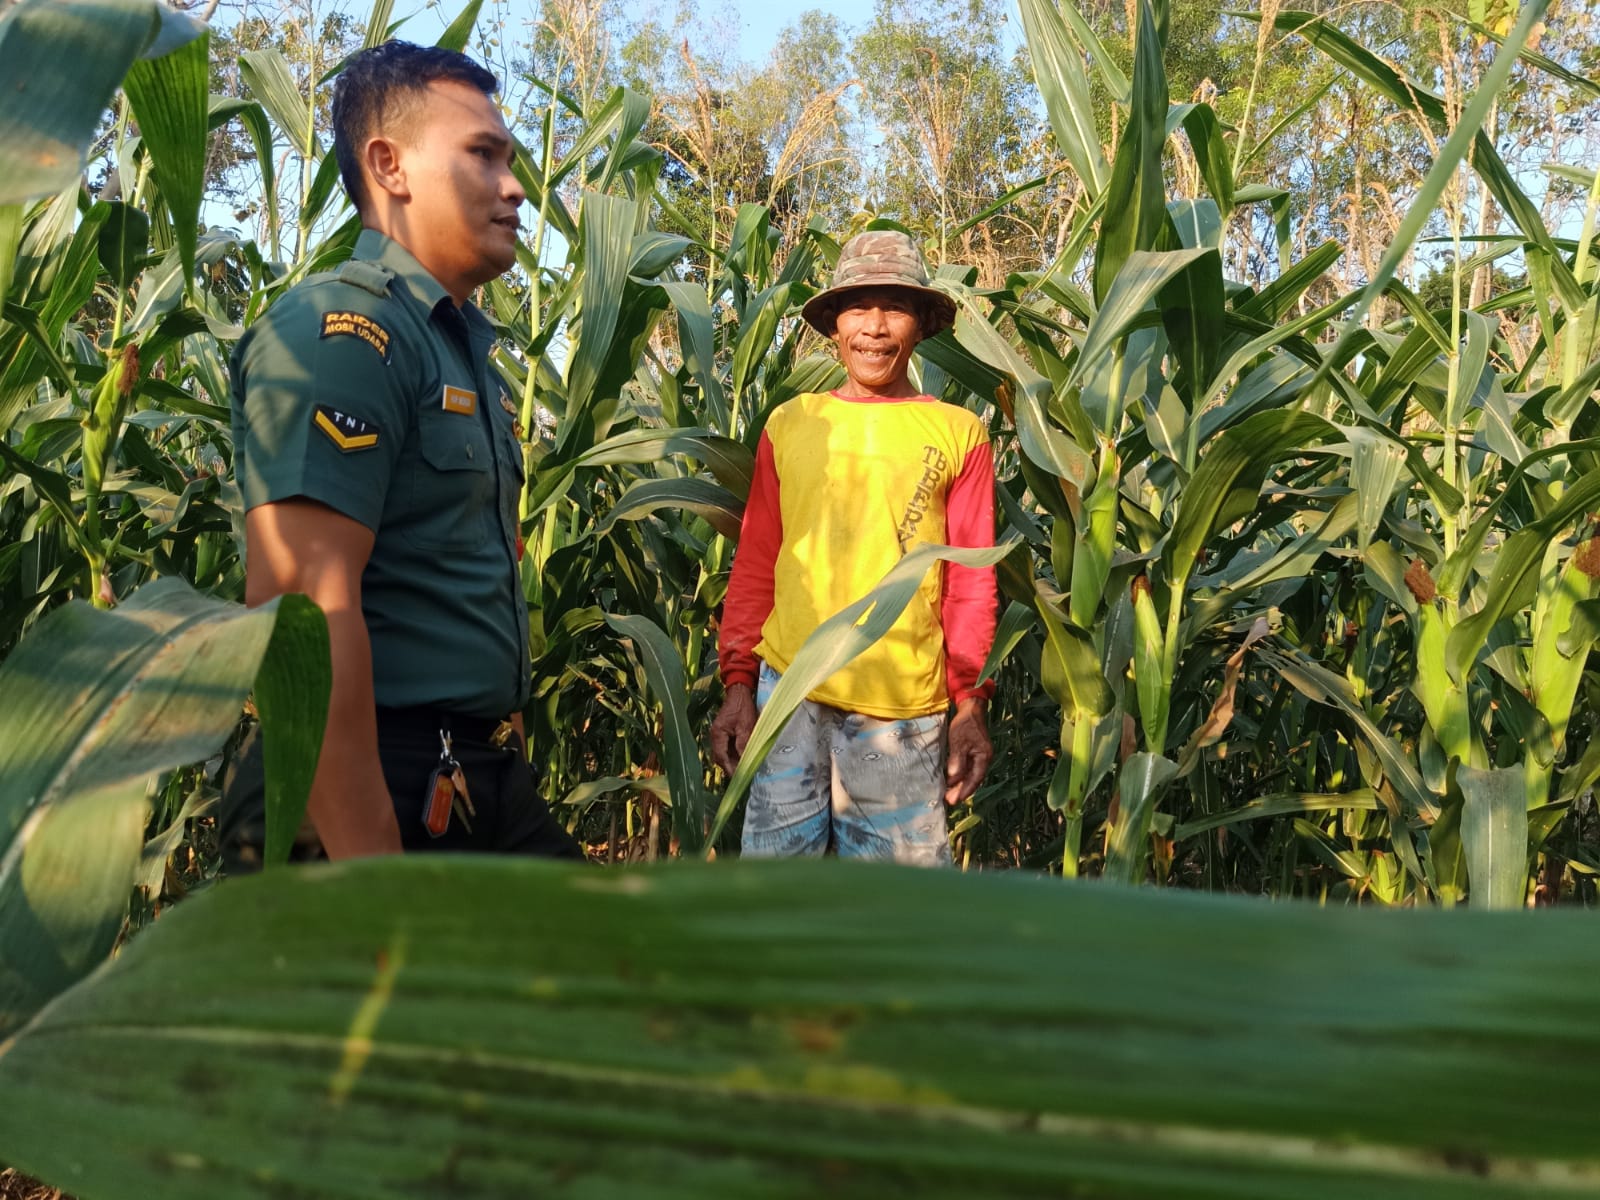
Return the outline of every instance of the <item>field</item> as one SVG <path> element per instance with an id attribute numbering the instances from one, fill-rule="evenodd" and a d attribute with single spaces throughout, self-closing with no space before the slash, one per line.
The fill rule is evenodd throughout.
<path id="1" fill-rule="evenodd" d="M 28 79 L 0 96 L 0 915 L 0 1083 L 35 1106 L 0 1122 L 0 1156 L 74 1189 L 72 1162 L 109 1197 L 134 1145 L 157 1146 L 181 1195 L 350 1194 L 395 1097 L 412 1096 L 431 1121 L 406 1178 L 427 1178 L 436 1139 L 477 1148 L 481 1194 L 578 1176 L 552 1143 L 519 1164 L 501 1136 L 460 1123 L 457 1102 L 570 1121 L 599 1159 L 608 1132 L 649 1148 L 634 1173 L 584 1164 L 603 1191 L 721 1177 L 732 1195 L 952 1187 L 990 1176 L 996 1196 L 1100 1185 L 1119 1195 L 1291 1195 L 1362 1195 L 1369 1169 L 1430 1195 L 1593 1193 L 1600 1169 L 1569 1121 L 1594 1110 L 1586 1094 L 1543 1129 L 1500 1110 L 1597 1057 L 1579 913 L 1444 913 L 1443 909 L 1591 908 L 1600 866 L 1600 679 L 1590 655 L 1600 634 L 1600 188 L 1590 131 L 1599 94 L 1592 4 L 1371 5 L 1239 14 L 1019 0 L 1017 54 L 981 34 L 998 5 L 885 3 L 840 59 L 872 86 L 853 110 L 849 82 L 796 63 L 753 75 L 634 39 L 602 53 L 607 5 L 551 2 L 522 30 L 477 0 L 450 16 L 441 40 L 504 67 L 528 205 L 517 269 L 481 290 L 527 435 L 522 515 L 536 691 L 525 715 L 550 802 L 601 864 L 733 856 L 748 776 L 792 703 L 883 630 L 948 548 L 925 546 L 810 640 L 732 780 L 703 751 L 717 702 L 717 624 L 761 428 L 774 406 L 843 377 L 827 346 L 797 318 L 853 231 L 896 226 L 917 236 L 960 315 L 914 362 L 920 388 L 982 416 L 998 456 L 1001 623 L 991 662 L 996 766 L 950 828 L 967 878 L 924 885 L 825 864 L 833 911 L 870 903 L 890 924 L 853 932 L 889 964 L 856 1011 L 844 963 L 781 916 L 805 875 L 673 864 L 588 885 L 499 865 L 459 869 L 466 902 L 414 914 L 371 897 L 444 887 L 425 865 L 383 864 L 364 876 L 267 871 L 255 911 L 214 880 L 216 781 L 246 719 L 276 738 L 269 849 L 284 851 L 300 822 L 326 694 L 325 626 L 303 600 L 245 611 L 228 408 L 227 354 L 286 287 L 347 257 L 357 231 L 328 148 L 327 91 L 342 56 L 387 30 L 392 5 L 274 26 L 199 21 L 149 0 L 26 0 L 0 11 L 0 76 Z M 1347 1003 L 1386 987 L 1443 1003 L 1445 981 L 1476 989 L 1482 1010 L 1366 1013 L 1412 1082 L 1363 1110 L 1347 1090 L 1363 1035 L 1328 1012 L 1238 1036 L 1241 1062 L 1303 1035 L 1326 1092 L 1284 1117 L 1270 1097 L 1294 1078 L 1265 1068 L 1215 1113 L 1163 1091 L 1137 1064 L 1169 1055 L 1199 1096 L 1208 1039 L 1237 1019 L 1248 982 L 1287 1001 L 1316 969 L 1285 948 L 1324 936 Z M 1016 1080 L 1033 1041 L 1075 1061 L 1100 1052 L 1061 1029 L 1128 1013 L 1127 1093 L 1074 1080 L 1010 1093 L 930 1051 L 985 1003 L 940 972 L 965 954 L 989 957 L 995 1020 L 966 1030 Z M 315 1172 L 294 1113 L 273 1106 L 261 1164 L 219 1149 L 250 1122 L 180 1031 L 222 1020 L 213 1051 L 244 1055 L 292 1096 L 354 1097 L 342 1168 Z M 97 1028 L 144 1031 L 105 1049 L 158 1097 L 151 1117 L 106 1140 L 45 1137 L 48 1049 L 89 1110 L 134 1100 L 93 1072 Z M 731 1122 L 750 1099 L 808 1111 L 794 1184 L 773 1183 L 778 1116 L 712 1151 L 687 1134 L 672 1096 L 708 1121 Z M 833 1120 L 870 1111 L 885 1137 L 925 1149 L 960 1126 L 961 1170 L 908 1177 Z M 588 951 L 472 933 L 500 889 L 551 909 Z M 1187 958 L 1194 1020 L 1164 1008 L 1139 956 L 1186 956 L 1161 933 L 1168 919 L 1219 951 Z M 1111 1152 L 1069 1177 L 1010 1123 L 1031 1112 L 1055 1151 L 1132 1139 L 1166 1165 L 1144 1176 Z M 793 996 L 723 955 L 761 961 L 760 942 L 714 918 L 746 903 L 761 928 L 804 948 L 769 964 Z M 426 1019 L 433 985 L 507 1040 L 504 1051 Z M 571 1047 L 517 1039 L 511 993 L 575 1030 Z M 295 946 L 280 1021 L 249 948 Z M 678 929 L 628 904 L 633 889 L 712 906 Z M 1089 1006 L 1059 964 L 1093 945 L 1110 1001 Z M 340 895 L 349 931 L 292 924 L 321 888 Z M 372 1062 L 366 1003 L 393 1014 L 395 1057 Z M 182 958 L 236 929 L 233 975 Z M 872 160 L 832 134 L 878 120 Z M 216 1141 L 190 1147 L 159 1116 L 196 1120 Z M 1565 978 L 1526 1028 L 1535 974 Z M 706 973 L 703 993 L 682 982 L 664 946 Z M 1438 1116 L 1399 1134 L 1405 1096 Z M 1477 1090 L 1452 1098 L 1447 1045 Z M 948 920 L 896 900 L 918 886 Z M 1104 922 L 1058 939 L 1054 921 Z M 512 962 L 566 963 L 517 977 Z M 219 1019 L 206 988 L 239 1005 Z"/>

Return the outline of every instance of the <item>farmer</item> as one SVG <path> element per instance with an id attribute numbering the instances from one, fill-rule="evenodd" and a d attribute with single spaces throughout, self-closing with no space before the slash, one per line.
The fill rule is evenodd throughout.
<path id="1" fill-rule="evenodd" d="M 720 631 L 720 670 L 727 697 L 712 726 L 713 758 L 730 774 L 746 748 L 758 712 L 810 633 L 824 620 L 866 594 L 914 544 L 993 545 L 993 459 L 984 427 L 973 413 L 918 393 L 908 379 L 908 363 L 919 341 L 952 325 L 955 305 L 930 286 L 920 253 L 906 234 L 874 230 L 847 242 L 830 286 L 805 304 L 802 318 L 836 343 L 848 380 L 834 392 L 798 396 L 774 410 L 762 435 Z M 931 572 L 889 633 L 813 691 L 783 730 L 751 786 L 741 847 L 745 856 L 816 856 L 833 844 L 840 854 L 935 866 L 951 862 L 944 809 L 972 796 L 993 757 L 984 712 L 993 686 L 976 683 L 994 637 L 995 572 L 947 564 Z"/>
<path id="2" fill-rule="evenodd" d="M 332 669 L 330 709 L 307 812 L 324 851 L 333 859 L 424 849 L 475 850 L 582 857 L 536 793 L 519 714 L 531 687 L 528 618 L 519 578 L 518 500 L 525 473 L 515 404 L 489 359 L 496 332 L 468 296 L 514 264 L 523 192 L 511 170 L 515 146 L 494 100 L 497 79 L 462 53 L 392 41 L 353 55 L 336 81 L 333 102 L 334 145 L 341 177 L 364 226 L 348 263 L 298 283 L 251 327 L 235 351 L 232 369 L 236 469 L 246 511 L 246 602 L 255 606 L 285 593 L 304 592 L 322 608 L 328 623 Z M 237 867 L 260 855 L 260 740 L 251 739 L 225 785 L 223 849 Z"/>

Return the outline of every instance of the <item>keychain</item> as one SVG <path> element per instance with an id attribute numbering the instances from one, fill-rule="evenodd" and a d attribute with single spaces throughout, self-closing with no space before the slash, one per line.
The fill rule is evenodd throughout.
<path id="1" fill-rule="evenodd" d="M 438 838 L 447 832 L 452 811 L 459 816 L 465 829 L 471 833 L 470 817 L 476 815 L 470 796 L 463 769 L 452 753 L 452 739 L 447 731 L 440 729 L 441 753 L 439 763 L 430 775 L 422 817 L 424 826 L 431 837 Z"/>

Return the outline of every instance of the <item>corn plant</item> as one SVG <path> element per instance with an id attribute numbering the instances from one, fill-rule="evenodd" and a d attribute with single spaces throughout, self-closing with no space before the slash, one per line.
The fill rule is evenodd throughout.
<path id="1" fill-rule="evenodd" d="M 1076 873 L 1090 797 L 1105 796 L 1101 870 L 1124 880 L 1171 869 L 1172 841 L 1263 816 L 1290 817 L 1309 850 L 1364 893 L 1388 900 L 1460 897 L 1471 865 L 1479 901 L 1521 902 L 1529 810 L 1536 848 L 1595 776 L 1582 763 L 1565 790 L 1552 790 L 1588 655 L 1592 564 L 1583 515 L 1593 504 L 1592 448 L 1581 439 L 1593 389 L 1592 203 L 1576 253 L 1560 253 L 1479 127 L 1541 9 L 1525 5 L 1478 94 L 1449 129 L 1441 101 L 1318 18 L 1278 12 L 1277 28 L 1304 36 L 1439 132 L 1444 141 L 1417 205 L 1369 287 L 1314 307 L 1303 299 L 1341 251 L 1320 246 L 1258 292 L 1224 281 L 1218 249 L 1234 210 L 1283 196 L 1234 179 L 1225 132 L 1206 104 L 1168 105 L 1162 65 L 1163 6 L 1139 6 L 1130 81 L 1107 66 L 1079 14 L 1025 1 L 1023 19 L 1057 142 L 1092 200 L 1058 261 L 986 297 L 966 296 L 954 345 L 928 350 L 975 397 L 1006 410 L 1020 454 L 1003 502 L 1039 565 L 1006 572 L 1012 636 L 1040 650 L 1039 681 L 1061 708 L 1061 750 L 1047 796 L 1064 820 L 1063 871 Z M 1470 148 L 1472 167 L 1519 226 L 1534 272 L 1552 281 L 1535 358 L 1495 371 L 1491 320 L 1455 308 L 1448 331 L 1393 275 Z M 1281 734 L 1306 763 L 1259 763 L 1239 781 L 1256 793 L 1230 817 L 1219 805 L 1229 730 L 1266 751 Z M 1162 149 L 1181 128 L 1208 195 L 1167 200 Z M 1088 103 L 1092 69 L 1126 107 L 1114 156 L 1105 160 Z M 1370 328 L 1359 320 L 1382 293 L 1406 313 L 1398 325 Z M 1328 626 L 1353 643 L 1336 673 L 1324 653 Z M 1358 838 L 1345 847 L 1310 815 L 1331 812 Z M 1397 648 L 1384 601 L 1401 611 L 1412 635 Z M 1321 715 L 1287 699 L 1284 682 L 1323 709 Z"/>

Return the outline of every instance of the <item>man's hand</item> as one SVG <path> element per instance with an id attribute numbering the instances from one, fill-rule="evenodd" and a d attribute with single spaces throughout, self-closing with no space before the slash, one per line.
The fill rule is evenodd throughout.
<path id="1" fill-rule="evenodd" d="M 948 727 L 945 801 L 950 807 L 970 798 L 976 791 L 993 759 L 993 750 L 986 728 L 985 701 L 975 697 L 960 701 Z"/>
<path id="2" fill-rule="evenodd" d="M 730 776 L 734 773 L 751 736 L 757 720 L 757 711 L 753 691 L 747 684 L 734 684 L 728 687 L 726 697 L 711 727 L 712 756 L 716 764 Z"/>
<path id="3" fill-rule="evenodd" d="M 371 552 L 374 534 L 359 523 L 311 500 L 294 499 L 257 506 L 246 517 L 247 557 L 246 604 L 253 607 L 284 593 L 303 592 L 322 608 L 328 626 L 332 679 L 327 725 L 308 804 L 308 814 L 331 860 L 402 851 L 399 827 L 378 756 L 370 642 L 361 608 L 360 579 Z"/>

